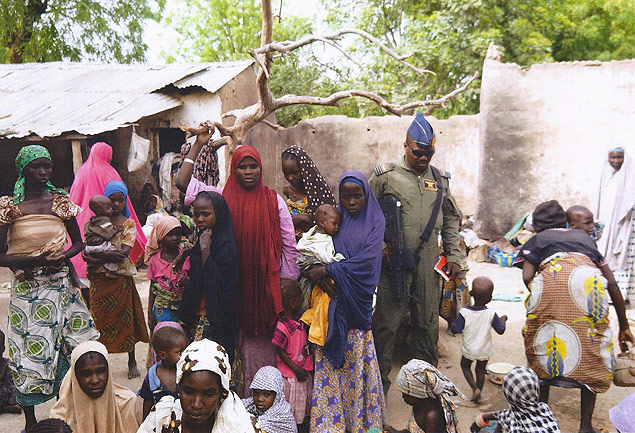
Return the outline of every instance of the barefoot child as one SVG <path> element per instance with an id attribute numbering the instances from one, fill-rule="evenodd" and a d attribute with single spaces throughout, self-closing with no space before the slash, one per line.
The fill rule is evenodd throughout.
<path id="1" fill-rule="evenodd" d="M 488 360 L 492 353 L 491 327 L 500 335 L 504 334 L 507 316 L 499 317 L 494 311 L 487 308 L 487 304 L 491 301 L 494 287 L 493 281 L 486 277 L 478 277 L 473 280 L 471 294 L 474 299 L 474 305 L 462 307 L 450 329 L 454 334 L 463 333 L 463 338 L 461 366 L 464 375 L 473 392 L 471 400 L 476 403 L 480 403 L 485 377 L 485 371 Z M 472 375 L 471 366 L 473 361 L 476 361 L 475 373 L 477 378 Z"/>
<path id="2" fill-rule="evenodd" d="M 153 405 L 157 403 L 163 396 L 170 395 L 178 399 L 176 379 L 176 364 L 179 360 L 182 352 L 188 345 L 188 341 L 186 336 L 181 330 L 171 327 L 164 327 L 156 331 L 152 338 L 152 345 L 157 355 L 159 361 L 150 368 L 146 377 L 138 394 L 144 400 L 143 407 L 143 419 L 147 416 Z"/>
<path id="3" fill-rule="evenodd" d="M 179 321 L 178 313 L 184 290 L 188 280 L 190 265 L 189 258 L 182 258 L 189 255 L 189 251 L 179 249 L 183 228 L 179 220 L 172 216 L 162 216 L 157 222 L 149 236 L 145 254 L 145 262 L 148 266 L 147 276 L 150 281 L 148 303 L 151 307 L 148 312 L 148 324 L 152 331 L 157 322 L 168 321 Z M 175 263 L 181 263 L 179 270 L 175 269 Z"/>
<path id="4" fill-rule="evenodd" d="M 22 411 L 16 401 L 16 388 L 14 384 L 11 372 L 9 368 L 9 359 L 2 357 L 5 349 L 5 334 L 0 330 L 0 413 L 19 413 Z"/>
<path id="5" fill-rule="evenodd" d="M 89 202 L 89 207 L 95 214 L 84 226 L 85 251 L 89 254 L 107 251 L 118 251 L 110 242 L 123 228 L 115 228 L 110 219 L 113 213 L 112 204 L 111 200 L 107 197 L 100 195 L 96 195 L 91 198 Z M 104 272 L 106 277 L 115 278 L 117 273 L 123 273 L 125 275 L 135 275 L 137 272 L 136 268 L 128 261 L 124 261 L 120 263 L 104 263 L 98 268 L 97 272 Z M 125 268 L 120 270 L 120 265 Z"/>
<path id="6" fill-rule="evenodd" d="M 284 394 L 292 409 L 296 424 L 302 424 L 310 411 L 312 392 L 312 383 L 311 372 L 313 368 L 313 360 L 309 351 L 306 332 L 302 323 L 297 321 L 297 313 L 301 304 L 301 288 L 295 280 L 283 279 L 281 285 L 282 302 L 284 310 L 277 324 L 272 341 L 277 350 L 277 366 L 282 374 L 284 383 Z"/>
<path id="7" fill-rule="evenodd" d="M 338 233 L 341 217 L 337 209 L 333 205 L 323 204 L 316 209 L 315 216 L 317 225 L 304 234 L 297 245 L 297 249 L 301 254 L 297 261 L 299 268 L 304 271 L 316 264 L 324 265 L 343 260 L 345 257 L 341 254 L 335 252 L 332 236 Z M 310 326 L 309 331 L 309 341 L 322 347 L 325 343 L 328 327 L 328 309 L 331 297 L 319 287 L 313 287 L 309 279 L 302 279 L 301 283 L 303 291 L 303 307 L 310 298 L 310 309 L 302 309 L 303 313 L 300 320 Z"/>
<path id="8" fill-rule="evenodd" d="M 250 386 L 253 396 L 242 400 L 247 411 L 256 417 L 257 422 L 263 431 L 275 433 L 297 433 L 297 427 L 293 416 L 291 407 L 285 399 L 283 391 L 283 376 L 277 368 L 270 366 L 264 366 L 257 371 Z"/>

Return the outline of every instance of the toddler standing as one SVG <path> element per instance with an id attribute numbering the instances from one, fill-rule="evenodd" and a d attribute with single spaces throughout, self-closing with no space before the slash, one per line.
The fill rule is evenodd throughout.
<path id="1" fill-rule="evenodd" d="M 301 291 L 298 283 L 292 280 L 283 279 L 281 283 L 281 292 L 284 311 L 276 326 L 272 342 L 277 350 L 277 365 L 283 377 L 284 393 L 292 408 L 296 424 L 302 424 L 310 409 L 312 393 L 312 383 L 311 372 L 313 368 L 313 360 L 309 352 L 307 340 L 307 334 L 302 323 L 298 322 L 296 313 L 301 305 Z"/>
<path id="2" fill-rule="evenodd" d="M 111 219 L 113 212 L 112 203 L 109 198 L 101 195 L 96 195 L 91 198 L 89 202 L 89 209 L 95 213 L 84 226 L 85 253 L 90 254 L 118 250 L 110 242 L 123 228 L 117 228 L 112 224 Z M 106 277 L 117 278 L 116 274 L 131 275 L 136 275 L 137 271 L 133 264 L 129 260 L 125 260 L 120 263 L 104 263 L 97 271 L 99 272 L 102 267 Z"/>
<path id="3" fill-rule="evenodd" d="M 188 340 L 184 332 L 177 328 L 171 327 L 163 327 L 155 332 L 152 338 L 152 345 L 159 361 L 149 369 L 138 395 L 144 400 L 143 409 L 143 418 L 145 419 L 154 404 L 156 404 L 163 396 L 170 395 L 178 399 L 176 379 L 176 364 L 179 360 L 182 353 L 188 345 Z"/>
<path id="4" fill-rule="evenodd" d="M 298 265 L 302 271 L 306 271 L 312 266 L 316 264 L 324 265 L 343 260 L 345 257 L 341 254 L 335 252 L 332 236 L 338 233 L 341 217 L 337 209 L 331 205 L 325 204 L 318 207 L 315 213 L 316 225 L 303 235 L 296 247 L 301 254 L 297 260 Z M 328 326 L 328 310 L 330 298 L 319 286 L 314 286 L 308 278 L 301 279 L 303 294 L 303 308 L 310 299 L 310 309 L 302 308 L 303 314 L 300 320 L 310 326 L 308 340 L 323 347 L 326 341 Z"/>
<path id="5" fill-rule="evenodd" d="M 491 301 L 494 285 L 491 279 L 482 276 L 473 279 L 471 294 L 474 299 L 474 305 L 462 307 L 450 329 L 454 334 L 463 333 L 461 367 L 464 375 L 473 392 L 471 400 L 476 403 L 480 403 L 485 377 L 485 370 L 488 360 L 493 355 L 491 333 L 491 327 L 500 335 L 504 334 L 507 319 L 505 315 L 499 317 L 494 311 L 487 308 L 487 304 Z M 476 361 L 475 373 L 476 378 L 472 375 L 471 366 L 473 361 Z"/>

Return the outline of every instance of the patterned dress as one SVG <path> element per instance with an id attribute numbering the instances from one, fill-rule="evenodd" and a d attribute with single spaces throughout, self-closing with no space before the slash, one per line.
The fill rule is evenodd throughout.
<path id="1" fill-rule="evenodd" d="M 123 353 L 133 351 L 136 342 L 149 342 L 149 338 L 141 301 L 132 276 L 122 275 L 117 274 L 117 278 L 111 278 L 102 273 L 94 272 L 89 268 L 87 274 L 90 281 L 90 304 L 92 316 L 101 335 L 99 341 L 107 347 L 109 353 Z M 136 229 L 135 221 L 128 219 L 123 224 L 123 229 L 112 242 L 113 246 L 119 248 L 124 245 L 132 247 L 135 241 Z"/>
<path id="2" fill-rule="evenodd" d="M 355 329 L 349 331 L 345 353 L 345 365 L 340 369 L 336 370 L 323 352 L 323 348 L 317 345 L 315 354 L 316 364 L 310 426 L 310 433 L 332 433 L 365 432 L 372 428 L 382 430 L 385 411 L 383 390 L 371 331 Z"/>
<path id="3" fill-rule="evenodd" d="M 606 281 L 598 268 L 587 256 L 577 253 L 556 253 L 543 261 L 538 268 L 539 272 L 531 284 L 531 292 L 526 301 L 527 319 L 523 334 L 528 365 L 535 371 L 540 379 L 549 379 L 561 376 L 569 378 L 588 386 L 594 393 L 607 391 L 612 381 L 615 359 L 611 331 L 608 318 L 608 293 L 606 289 Z"/>
<path id="4" fill-rule="evenodd" d="M 16 400 L 20 405 L 32 406 L 45 402 L 58 394 L 61 381 L 69 367 L 71 351 L 81 342 L 96 339 L 99 335 L 78 289 L 71 286 L 67 266 L 56 272 L 45 269 L 36 269 L 22 281 L 14 280 L 12 285 L 9 309 L 8 343 L 10 366 L 17 391 Z M 38 241 L 45 242 L 41 247 L 45 250 L 55 244 L 47 235 L 61 231 L 60 246 L 66 244 L 66 232 L 63 224 L 77 215 L 82 210 L 65 195 L 54 194 L 51 215 L 22 215 L 18 206 L 14 204 L 11 197 L 0 197 L 0 225 L 9 225 L 9 254 L 34 256 L 23 249 L 19 254 L 11 249 L 23 248 L 26 243 L 35 248 Z M 16 246 L 22 238 L 29 240 Z M 38 256 L 42 251 L 32 250 Z M 35 226 L 29 227 L 30 222 L 34 222 Z"/>

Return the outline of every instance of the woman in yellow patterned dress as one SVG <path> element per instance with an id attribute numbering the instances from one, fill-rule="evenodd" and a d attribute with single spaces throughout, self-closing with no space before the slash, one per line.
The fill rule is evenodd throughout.
<path id="1" fill-rule="evenodd" d="M 128 353 L 128 379 L 140 376 L 135 357 L 134 348 L 137 342 L 149 342 L 145 319 L 141 302 L 133 277 L 136 273 L 136 268 L 129 258 L 129 254 L 135 242 L 136 234 L 136 223 L 131 219 L 127 204 L 127 189 L 124 183 L 119 181 L 112 181 L 105 186 L 104 195 L 112 200 L 113 213 L 111 220 L 114 226 L 123 228 L 111 242 L 117 250 L 82 255 L 87 263 L 87 275 L 90 281 L 90 310 L 101 335 L 100 340 L 107 348 L 109 353 Z M 102 264 L 109 262 L 119 263 L 119 270 L 114 278 L 99 271 Z M 121 271 L 127 268 L 127 272 Z"/>
<path id="2" fill-rule="evenodd" d="M 81 251 L 83 247 L 80 231 L 75 217 L 82 209 L 73 203 L 65 191 L 54 187 L 49 180 L 53 169 L 50 153 L 45 147 L 33 145 L 21 149 L 15 160 L 18 174 L 13 196 L 0 197 L 0 246 L 8 239 L 8 251 L 0 254 L 0 266 L 11 267 L 17 275 L 12 285 L 9 310 L 8 342 L 11 371 L 17 390 L 16 400 L 24 409 L 27 429 L 36 424 L 34 406 L 49 400 L 58 394 L 61 382 L 69 366 L 70 354 L 73 348 L 83 341 L 97 339 L 98 334 L 78 289 L 70 284 L 69 271 L 67 260 Z M 65 251 L 68 236 L 73 244 Z"/>
<path id="3" fill-rule="evenodd" d="M 581 411 L 580 432 L 593 432 L 592 417 L 597 392 L 606 392 L 611 385 L 614 367 L 614 354 L 611 330 L 608 319 L 609 295 L 617 313 L 620 331 L 618 338 L 623 349 L 627 341 L 635 342 L 626 318 L 624 301 L 610 269 L 588 233 L 579 229 L 565 229 L 568 217 L 557 201 L 552 200 L 539 205 L 533 212 L 533 226 L 537 234 L 526 242 L 522 247 L 515 264 L 523 268 L 523 279 L 530 291 L 526 304 L 527 312 L 526 325 L 523 331 L 528 366 L 535 371 L 539 378 L 561 386 L 581 388 Z M 545 384 L 541 391 L 541 401 L 546 403 L 549 395 L 549 385 Z"/>

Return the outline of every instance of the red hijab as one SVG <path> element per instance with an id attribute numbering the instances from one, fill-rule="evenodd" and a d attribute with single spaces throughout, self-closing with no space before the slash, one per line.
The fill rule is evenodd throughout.
<path id="1" fill-rule="evenodd" d="M 260 156 L 256 149 L 250 146 L 244 145 L 235 150 L 231 163 L 231 172 L 223 191 L 223 195 L 231 212 L 240 263 L 237 292 L 236 318 L 241 328 L 250 336 L 271 336 L 279 313 L 283 310 L 280 289 L 281 234 L 276 191 L 262 185 L 262 165 Z M 247 157 L 252 157 L 261 168 L 261 176 L 256 186 L 248 191 L 239 184 L 235 174 L 238 164 Z"/>
<path id="2" fill-rule="evenodd" d="M 88 205 L 91 198 L 96 195 L 103 195 L 105 186 L 111 181 L 122 181 L 120 175 L 110 164 L 113 152 L 112 147 L 104 142 L 97 142 L 91 148 L 89 157 L 78 170 L 70 190 L 70 197 L 72 202 L 82 207 L 83 211 L 76 218 L 83 237 L 85 223 L 94 215 Z M 130 212 L 130 217 L 136 222 L 136 237 L 135 244 L 130 253 L 130 258 L 134 263 L 144 252 L 146 239 L 133 207 L 128 196 L 128 208 Z M 71 259 L 80 277 L 86 277 L 86 264 L 79 253 Z"/>

